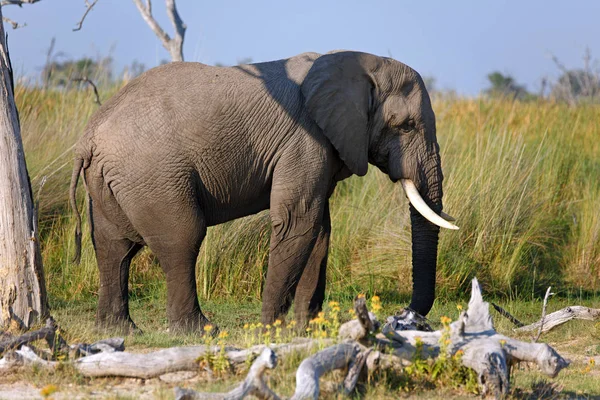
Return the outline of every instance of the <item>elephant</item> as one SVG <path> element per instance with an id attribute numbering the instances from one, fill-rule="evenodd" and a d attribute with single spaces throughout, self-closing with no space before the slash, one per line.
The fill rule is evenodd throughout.
<path id="1" fill-rule="evenodd" d="M 267 274 L 262 296 L 262 323 L 267 324 L 284 318 L 294 300 L 296 321 L 301 325 L 321 311 L 325 295 L 327 258 L 331 230 L 329 200 L 338 182 L 353 175 L 364 176 L 372 163 L 394 182 L 400 181 L 410 201 L 413 289 L 410 308 L 425 316 L 434 303 L 439 227 L 458 229 L 442 210 L 442 172 L 434 111 L 422 78 L 415 70 L 393 59 L 355 51 L 336 51 L 325 54 L 305 53 L 287 59 L 232 67 L 214 67 L 195 62 L 176 62 L 151 69 L 128 83 L 93 114 L 77 144 L 69 196 L 76 219 L 76 260 L 81 255 L 81 218 L 76 205 L 76 188 L 81 175 L 88 195 L 92 240 L 98 265 L 100 282 L 96 320 L 99 325 L 137 329 L 129 314 L 128 285 L 130 261 L 143 246 L 148 246 L 158 259 L 166 277 L 168 326 L 171 331 L 199 330 L 208 323 L 199 306 L 194 267 L 208 227 L 269 209 L 272 228 Z"/>

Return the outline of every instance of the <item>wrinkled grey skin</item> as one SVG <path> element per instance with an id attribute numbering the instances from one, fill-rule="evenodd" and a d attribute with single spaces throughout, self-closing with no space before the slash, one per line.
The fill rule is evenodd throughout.
<path id="1" fill-rule="evenodd" d="M 167 311 L 171 329 L 195 330 L 207 322 L 200 309 L 196 293 L 195 264 L 207 227 L 269 209 L 273 227 L 266 284 L 263 291 L 262 322 L 267 324 L 285 316 L 294 298 L 296 318 L 301 324 L 320 310 L 324 297 L 327 256 L 330 231 L 330 215 L 328 201 L 337 183 L 353 174 L 364 176 L 370 162 L 395 180 L 411 178 L 430 207 L 438 213 L 442 208 L 442 176 L 434 115 L 424 83 L 416 71 L 395 60 L 358 52 L 336 52 L 325 55 L 306 53 L 285 60 L 223 68 L 194 63 L 173 63 L 150 70 L 129 83 L 94 114 L 77 146 L 71 190 L 72 201 L 81 169 L 89 195 L 93 239 L 100 275 L 100 286 L 97 319 L 100 324 L 134 327 L 128 308 L 128 278 L 131 258 L 146 244 L 158 258 L 167 279 Z M 438 228 L 427 221 L 411 207 L 414 291 L 410 307 L 426 315 L 434 302 Z"/>

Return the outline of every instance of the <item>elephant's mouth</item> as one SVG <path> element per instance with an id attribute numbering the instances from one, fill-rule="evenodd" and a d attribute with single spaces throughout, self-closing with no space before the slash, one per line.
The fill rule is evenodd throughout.
<path id="1" fill-rule="evenodd" d="M 450 221 L 455 221 L 455 219 L 442 211 L 439 215 L 431 209 L 423 199 L 413 181 L 409 179 L 400 179 L 403 188 L 409 201 L 418 212 L 425 218 L 432 223 L 440 227 L 455 230 L 460 229 Z"/>

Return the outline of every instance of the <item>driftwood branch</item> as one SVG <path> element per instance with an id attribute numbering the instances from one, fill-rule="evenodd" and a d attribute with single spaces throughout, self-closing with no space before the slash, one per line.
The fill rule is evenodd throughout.
<path id="1" fill-rule="evenodd" d="M 263 379 L 264 372 L 268 369 L 272 369 L 276 367 L 277 363 L 277 357 L 271 348 L 266 347 L 259 356 L 253 363 L 245 380 L 237 387 L 227 393 L 203 393 L 188 389 L 184 389 L 177 387 L 175 390 L 175 396 L 176 400 L 191 400 L 200 399 L 211 400 L 226 399 L 231 400 L 238 399 L 242 399 L 250 395 L 254 396 L 260 399 L 267 399 L 278 400 L 279 398 L 267 385 Z"/>
<path id="2" fill-rule="evenodd" d="M 343 340 L 352 340 L 360 342 L 364 341 L 369 335 L 379 329 L 380 325 L 375 315 L 369 312 L 366 305 L 366 300 L 364 296 L 358 296 L 354 302 L 354 308 L 356 319 L 343 324 L 340 328 L 339 333 L 339 338 Z"/>
<path id="3" fill-rule="evenodd" d="M 544 321 L 546 317 L 547 306 L 548 300 L 551 295 L 553 295 L 553 293 L 551 293 L 551 287 L 548 287 L 548 288 L 545 295 L 543 303 L 542 313 L 540 321 L 540 325 L 536 337 L 532 339 L 534 343 L 538 341 L 542 333 L 543 329 Z"/>
<path id="4" fill-rule="evenodd" d="M 543 327 L 541 330 L 542 333 L 547 332 L 556 327 L 574 319 L 595 321 L 600 319 L 600 309 L 589 308 L 582 306 L 570 306 L 549 314 L 544 318 Z M 518 332 L 522 332 L 533 331 L 542 327 L 542 321 L 540 320 L 532 324 L 514 329 Z"/>
<path id="5" fill-rule="evenodd" d="M 105 341 L 96 342 L 96 348 L 103 348 L 97 344 L 109 344 L 114 350 L 104 351 L 77 359 L 72 362 L 73 367 L 84 376 L 92 377 L 113 376 L 148 379 L 158 377 L 168 373 L 182 371 L 198 371 L 198 358 L 208 353 L 216 353 L 221 349 L 217 346 L 189 346 L 169 348 L 142 354 L 121 351 L 123 347 L 121 342 L 112 343 Z M 260 345 L 244 350 L 230 347 L 226 348 L 225 356 L 233 366 L 243 365 L 249 357 L 253 357 L 261 353 L 266 346 Z M 281 358 L 288 355 L 313 349 L 326 341 L 307 340 L 300 343 L 277 345 L 272 346 Z M 3 364 L 0 368 L 0 372 L 11 369 L 13 365 Z M 53 368 L 58 367 L 58 363 L 46 365 Z M 83 349 L 88 349 L 85 345 Z"/>
<path id="6" fill-rule="evenodd" d="M 93 90 L 95 96 L 95 100 L 94 102 L 99 105 L 103 105 L 102 104 L 100 100 L 99 93 L 97 87 L 91 79 L 90 80 L 87 76 L 83 76 L 85 77 L 75 78 L 70 79 L 75 82 L 84 82 L 91 86 Z"/>
<path id="7" fill-rule="evenodd" d="M 353 392 L 359 380 L 366 365 L 368 359 L 373 349 L 369 348 L 360 352 L 355 358 L 351 360 L 348 366 L 348 372 L 340 389 L 343 395 L 348 396 Z"/>
<path id="8" fill-rule="evenodd" d="M 82 29 L 83 23 L 85 19 L 89 13 L 99 0 L 95 0 L 91 3 L 87 0 L 86 0 L 85 4 L 86 6 L 86 10 L 82 16 L 79 22 L 77 23 L 75 28 L 73 28 L 73 31 L 78 31 Z"/>
<path id="9" fill-rule="evenodd" d="M 296 373 L 296 391 L 290 400 L 311 399 L 318 399 L 320 391 L 320 377 L 327 372 L 337 369 L 342 369 L 347 367 L 360 351 L 359 345 L 349 343 L 342 343 L 325 349 L 304 360 L 300 365 Z"/>
<path id="10" fill-rule="evenodd" d="M 180 17 L 176 7 L 175 0 L 165 0 L 168 15 L 170 20 L 174 27 L 175 31 L 174 37 L 172 38 L 162 29 L 152 14 L 152 4 L 151 0 L 146 0 L 146 5 L 140 0 L 133 0 L 141 15 L 144 20 L 159 39 L 166 50 L 170 53 L 172 61 L 183 61 L 183 45 L 185 34 L 187 27 Z"/>
<path id="11" fill-rule="evenodd" d="M 39 340 L 45 340 L 53 351 L 61 348 L 66 347 L 66 343 L 57 332 L 57 327 L 55 322 L 52 318 L 48 318 L 47 321 L 46 326 L 37 330 L 28 332 L 20 336 L 8 338 L 0 341 L 0 354 L 10 350 L 18 349 L 23 346 Z"/>
<path id="12" fill-rule="evenodd" d="M 528 332 L 538 330 L 537 336 L 532 341 L 537 342 L 542 333 L 548 332 L 554 328 L 574 319 L 587 320 L 595 321 L 600 319 L 600 309 L 595 309 L 582 306 L 569 306 L 550 314 L 546 315 L 547 301 L 552 294 L 549 287 L 544 299 L 541 319 L 536 322 L 528 325 L 524 324 L 498 305 L 491 303 L 494 308 L 503 316 L 510 320 L 516 327 L 513 331 L 520 332 Z"/>

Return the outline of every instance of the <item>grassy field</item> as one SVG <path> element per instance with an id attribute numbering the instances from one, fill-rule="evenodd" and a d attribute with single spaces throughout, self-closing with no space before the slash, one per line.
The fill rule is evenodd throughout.
<path id="1" fill-rule="evenodd" d="M 445 210 L 457 218 L 461 231 L 442 231 L 438 263 L 438 301 L 432 313 L 432 321 L 438 321 L 441 314 L 456 316 L 455 304 L 467 301 L 471 278 L 478 277 L 485 294 L 529 322 L 539 318 L 540 298 L 549 284 L 557 295 L 551 302 L 552 310 L 575 302 L 600 308 L 600 147 L 599 106 L 572 107 L 544 102 L 516 102 L 486 99 L 434 100 L 444 173 Z M 67 193 L 72 164 L 72 148 L 96 106 L 89 91 L 46 91 L 20 86 L 15 90 L 33 193 L 39 205 L 40 230 L 48 291 L 53 312 L 73 340 L 90 340 L 96 336 L 93 326 L 98 276 L 90 239 L 85 228 L 82 262 L 78 267 L 69 261 L 73 253 L 74 218 L 68 207 Z M 347 307 L 356 293 L 378 294 L 391 311 L 407 304 L 410 294 L 410 230 L 407 202 L 401 189 L 373 167 L 364 178 L 353 177 L 341 183 L 332 198 L 332 233 L 328 275 L 328 300 L 337 300 Z M 245 322 L 258 321 L 261 289 L 266 271 L 270 230 L 267 213 L 263 213 L 209 229 L 197 265 L 197 281 L 203 309 L 223 328 L 231 332 L 230 343 L 240 342 L 238 333 Z M 196 337 L 174 337 L 166 335 L 165 284 L 161 269 L 149 251 L 142 252 L 134 261 L 130 285 L 133 318 L 148 333 L 128 339 L 129 347 L 155 347 L 198 342 Z M 590 323 L 574 323 L 544 338 L 565 349 L 582 351 L 599 342 L 600 328 Z M 576 367 L 557 378 L 565 393 L 576 393 L 589 376 L 575 371 Z M 524 390 L 538 381 L 533 371 L 514 381 Z M 591 375 L 585 392 L 600 395 L 598 375 Z M 104 100 L 119 88 L 104 89 L 101 94 Z M 84 208 L 83 189 L 79 189 L 80 209 Z M 502 330 L 510 328 L 502 321 L 498 321 Z"/>

